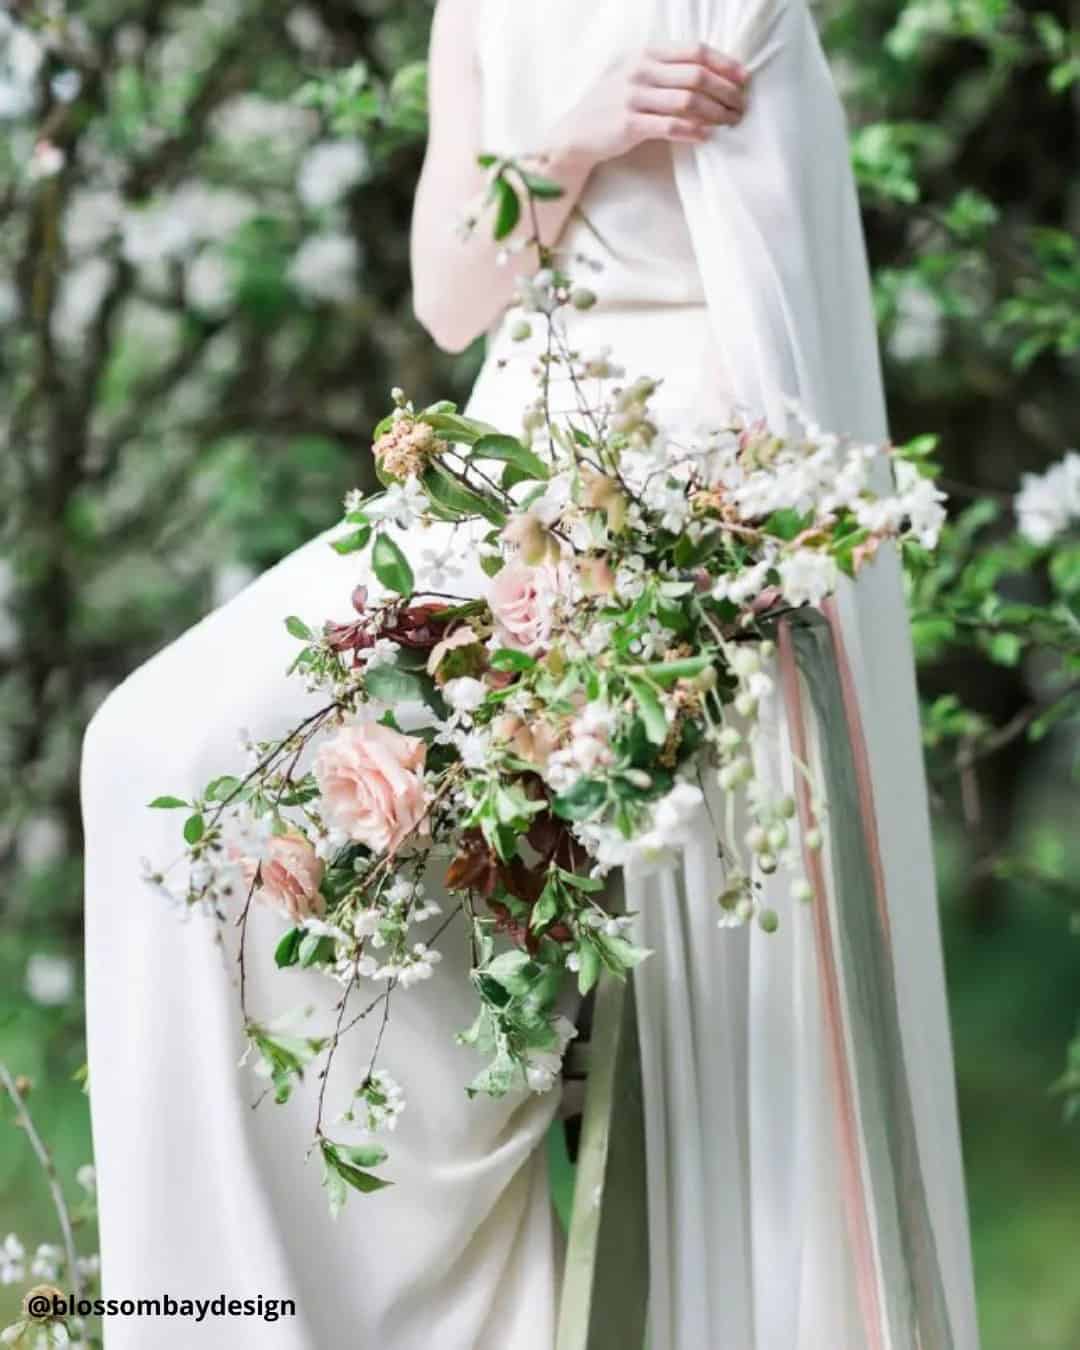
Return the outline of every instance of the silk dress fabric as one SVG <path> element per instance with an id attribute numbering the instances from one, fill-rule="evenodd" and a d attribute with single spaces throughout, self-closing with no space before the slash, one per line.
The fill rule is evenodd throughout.
<path id="1" fill-rule="evenodd" d="M 293 1297 L 299 1313 L 276 1322 L 110 1319 L 107 1350 L 346 1346 L 414 1350 L 436 1341 L 452 1350 L 551 1350 L 561 1254 L 548 1196 L 543 1138 L 557 1104 L 554 1095 L 468 1101 L 463 1090 L 479 1063 L 451 1037 L 471 1019 L 467 948 L 459 926 L 445 933 L 435 979 L 395 1000 L 382 1060 L 403 1085 L 407 1101 L 385 1171 L 396 1185 L 371 1197 L 353 1196 L 335 1226 L 328 1221 L 313 1159 L 306 1165 L 317 1083 L 304 1083 L 287 1106 L 250 1108 L 257 1089 L 236 1063 L 243 1049 L 234 964 L 201 917 L 183 921 L 137 880 L 138 859 L 175 856 L 177 819 L 145 808 L 162 791 L 185 796 L 236 764 L 238 726 L 270 738 L 318 705 L 284 670 L 295 651 L 281 617 L 345 617 L 356 571 L 317 537 L 139 668 L 109 697 L 92 722 L 85 745 L 87 995 L 91 1096 L 107 1297 Z M 656 951 L 637 977 L 650 1143 L 651 1350 L 805 1350 L 864 1346 L 842 1207 L 834 1104 L 824 1086 L 824 1035 L 810 923 L 782 902 L 779 934 L 717 930 L 713 901 L 723 875 L 706 821 L 678 870 L 629 882 L 644 941 Z M 883 571 L 844 603 L 875 773 L 890 806 L 880 822 L 893 912 L 895 957 L 920 1143 L 956 1346 L 968 1350 L 976 1341 L 949 1039 L 907 638 L 895 572 Z M 653 145 L 597 170 L 560 246 L 605 264 L 589 281 L 600 303 L 572 320 L 571 341 L 589 351 L 607 346 L 629 372 L 662 376 L 659 409 L 673 418 L 718 412 L 737 394 L 753 404 L 742 346 L 770 337 L 717 324 L 711 232 L 692 196 L 694 166 Z M 532 149 L 604 61 L 650 36 L 657 16 L 630 5 L 556 0 L 541 7 L 481 0 L 478 16 L 487 147 L 510 152 Z M 333 996 L 322 976 L 273 970 L 271 950 L 284 925 L 276 914 L 255 908 L 247 967 L 252 1004 L 263 1019 L 312 1004 L 311 1032 L 327 1028 Z M 468 411 L 513 431 L 530 388 L 527 354 L 497 325 Z M 845 371 L 869 381 L 865 397 L 881 418 L 876 360 L 866 317 L 832 334 L 840 387 Z M 373 1016 L 342 1044 L 328 1095 L 331 1121 L 365 1073 L 376 1029 Z M 761 772 L 791 775 L 780 700 L 767 714 L 773 744 Z M 857 281 L 864 266 L 857 219 L 844 237 Z M 708 154 L 737 154 L 742 142 L 727 134 Z M 473 567 L 456 589 L 482 590 L 484 577 Z M 853 369 L 852 334 L 869 342 Z M 724 251 L 724 263 L 743 268 L 747 254 Z M 880 423 L 867 416 L 854 430 L 876 435 Z"/>
<path id="2" fill-rule="evenodd" d="M 865 740 L 885 895 L 900 1062 L 883 1070 L 905 1079 L 918 1150 L 913 1171 L 930 1216 L 927 1249 L 904 1254 L 923 1282 L 912 1297 L 946 1309 L 940 1322 L 928 1307 L 907 1321 L 894 1315 L 894 1284 L 915 1285 L 912 1270 L 895 1264 L 885 1237 L 903 1223 L 873 1206 L 908 1203 L 873 1173 L 881 1161 L 863 1121 L 880 1114 L 880 1103 L 863 1101 L 851 1146 L 829 1080 L 832 1045 L 851 1051 L 860 972 L 839 970 L 848 1025 L 829 1026 L 823 1009 L 822 958 L 810 912 L 792 908 L 783 882 L 767 882 L 764 898 L 782 914 L 779 933 L 718 931 L 710 907 L 723 878 L 708 818 L 680 868 L 659 877 L 628 879 L 627 902 L 640 911 L 640 936 L 657 952 L 637 976 L 648 1135 L 652 1350 L 730 1346 L 758 1350 L 884 1347 L 901 1350 L 975 1350 L 978 1339 L 950 1036 L 910 636 L 896 556 L 886 549 L 861 579 L 838 596 L 838 628 Z M 596 230 L 571 225 L 572 250 L 596 253 L 597 235 L 611 246 L 606 268 L 593 284 L 608 315 L 589 320 L 609 334 L 618 326 L 615 358 L 669 378 L 663 393 L 677 409 L 684 389 L 705 415 L 726 401 L 783 428 L 790 396 L 829 431 L 882 442 L 887 431 L 863 237 L 849 161 L 845 120 L 809 12 L 801 0 L 663 0 L 511 7 L 489 0 L 484 9 L 486 136 L 491 147 L 520 153 L 542 142 L 542 129 L 570 107 L 602 68 L 650 40 L 707 41 L 750 69 L 749 112 L 739 127 L 717 131 L 705 145 L 673 151 L 674 197 L 660 151 L 636 152 L 593 178 L 581 206 Z M 792 758 L 783 699 L 764 711 L 773 744 L 758 772 L 791 786 Z M 862 1252 L 840 1194 L 853 1172 L 864 1196 L 872 1251 Z M 882 1318 L 867 1325 L 866 1262 Z M 661 202 L 634 175 L 648 159 Z M 921 1326 L 939 1326 L 932 1346 Z"/>

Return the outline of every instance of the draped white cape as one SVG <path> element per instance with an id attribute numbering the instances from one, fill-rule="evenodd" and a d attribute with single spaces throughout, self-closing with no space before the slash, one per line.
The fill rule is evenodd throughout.
<path id="1" fill-rule="evenodd" d="M 901 1181 L 876 1177 L 868 1126 L 857 1124 L 858 1156 L 841 1156 L 835 1105 L 823 1088 L 827 1059 L 815 941 L 805 920 L 783 921 L 777 938 L 715 931 L 706 902 L 718 872 L 712 843 L 693 847 L 677 875 L 629 881 L 628 901 L 641 911 L 641 933 L 658 954 L 637 973 L 649 1144 L 652 1344 L 655 1350 L 731 1347 L 974 1350 L 978 1343 L 951 1045 L 911 644 L 897 556 L 887 551 L 838 598 L 839 625 L 866 738 L 885 891 L 901 1055 L 892 1067 L 910 1104 L 912 1147 Z M 707 43 L 740 60 L 751 73 L 749 112 L 738 127 L 721 129 L 704 145 L 675 147 L 676 177 L 730 391 L 746 411 L 784 427 L 791 397 L 827 431 L 880 443 L 887 433 L 867 262 L 842 109 L 805 0 L 627 0 L 619 5 L 554 3 L 529 20 L 487 0 L 484 131 L 493 150 L 528 151 L 540 130 L 574 102 L 601 68 L 647 39 Z M 856 1170 L 872 1249 L 865 1259 L 877 1288 L 861 1291 L 850 1216 L 836 1228 L 841 1173 Z M 850 1048 L 857 1009 L 845 995 L 837 1037 Z M 778 773 L 790 757 L 783 709 L 776 708 Z M 929 1215 L 915 1240 L 905 1206 Z M 840 971 L 848 993 L 858 974 Z"/>

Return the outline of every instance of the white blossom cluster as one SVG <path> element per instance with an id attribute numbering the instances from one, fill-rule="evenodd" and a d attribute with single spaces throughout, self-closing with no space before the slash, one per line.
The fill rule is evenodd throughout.
<path id="1" fill-rule="evenodd" d="M 363 1085 L 356 1090 L 352 1104 L 341 1119 L 346 1123 L 358 1125 L 367 1136 L 394 1131 L 406 1104 L 403 1089 L 389 1073 L 382 1069 L 373 1069 Z"/>
<path id="2" fill-rule="evenodd" d="M 1080 524 L 1080 452 L 1073 450 L 1040 475 L 1025 473 L 1021 479 L 1021 489 L 1015 499 L 1014 505 L 1020 533 L 1036 546 L 1044 547 L 1071 527 Z"/>

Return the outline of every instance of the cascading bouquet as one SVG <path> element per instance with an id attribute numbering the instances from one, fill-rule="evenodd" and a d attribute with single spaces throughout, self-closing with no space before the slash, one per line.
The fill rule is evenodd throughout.
<path id="1" fill-rule="evenodd" d="M 608 911 L 604 878 L 610 869 L 670 860 L 702 819 L 705 775 L 713 776 L 727 806 L 718 839 L 726 879 L 717 900 L 717 922 L 775 928 L 779 917 L 759 901 L 760 878 L 783 868 L 794 900 L 812 900 L 799 859 L 821 840 L 798 825 L 794 803 L 754 774 L 759 708 L 772 692 L 770 632 L 780 614 L 822 601 L 890 539 L 933 545 L 943 517 L 942 496 L 920 462 L 921 444 L 891 452 L 892 484 L 884 494 L 870 484 L 885 447 L 843 443 L 793 414 L 788 435 L 740 419 L 689 436 L 664 428 L 650 410 L 656 382 L 627 376 L 605 356 L 584 357 L 569 345 L 560 311 L 592 302 L 542 251 L 542 270 L 521 285 L 520 337 L 535 320 L 546 324 L 546 349 L 536 364 L 538 393 L 515 436 L 460 413 L 448 402 L 417 410 L 400 390 L 372 439 L 381 492 L 350 495 L 337 552 L 355 556 L 360 574 L 348 621 L 311 626 L 295 615 L 285 621 L 301 645 L 291 668 L 323 702 L 282 738 L 251 743 L 252 768 L 213 780 L 194 801 L 160 797 L 154 806 L 185 808 L 186 901 L 239 926 L 239 988 L 249 1046 L 280 1102 L 315 1058 L 323 1058 L 315 1136 L 333 1209 L 352 1187 L 367 1192 L 387 1183 L 371 1171 L 387 1156 L 376 1136 L 395 1125 L 403 1095 L 375 1054 L 345 1119 L 362 1132 L 359 1145 L 333 1141 L 322 1123 L 327 1076 L 340 1040 L 366 1013 L 434 974 L 438 936 L 455 920 L 471 929 L 477 1020 L 458 1037 L 487 1059 L 469 1091 L 500 1095 L 517 1088 L 551 1089 L 573 1028 L 557 1009 L 568 980 L 586 994 L 603 970 L 620 977 L 648 955 L 630 939 L 631 916 Z M 287 922 L 274 956 L 278 967 L 317 968 L 340 986 L 335 1028 L 316 1038 L 266 1026 L 246 1006 L 245 937 L 252 903 L 276 905 Z M 502 216 L 515 173 L 528 193 L 538 184 L 509 160 L 492 165 L 493 194 Z M 447 560 L 467 554 L 480 581 L 458 595 L 444 589 Z M 375 999 L 349 1017 L 362 985 L 376 986 Z M 419 942 L 415 927 L 443 913 L 435 934 Z"/>

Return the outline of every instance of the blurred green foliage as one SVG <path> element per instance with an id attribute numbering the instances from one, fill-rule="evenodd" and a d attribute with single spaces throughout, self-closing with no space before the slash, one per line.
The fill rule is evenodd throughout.
<path id="1" fill-rule="evenodd" d="M 304 4 L 90 0 L 79 5 L 19 3 L 0 13 L 0 579 L 0 1056 L 37 1083 L 31 1102 L 67 1182 L 90 1151 L 81 1066 L 78 750 L 82 728 L 105 692 L 139 662 L 269 564 L 333 521 L 341 494 L 368 475 L 368 433 L 396 384 L 422 400 L 465 394 L 481 356 L 441 357 L 415 323 L 409 307 L 407 225 L 423 142 L 426 0 L 312 0 Z M 1080 55 L 1066 0 L 1032 6 L 997 0 L 827 0 L 818 15 L 852 124 L 854 161 L 863 200 L 896 440 L 930 430 L 955 516 L 937 558 L 911 558 L 912 604 L 921 666 L 984 1338 L 988 1350 L 1062 1350 L 1080 1343 L 1080 1293 L 1072 1273 L 1080 1144 L 1051 1093 L 1075 1019 L 1078 952 L 1067 936 L 1077 902 L 1075 829 L 1080 555 L 1076 542 L 1040 549 L 1013 532 L 1010 506 L 1020 475 L 1059 460 L 1074 429 L 1080 320 L 1076 188 Z M 56 1239 L 43 1185 L 18 1137 L 0 1145 L 0 1237 L 16 1228 L 28 1246 Z M 1064 1082 L 1080 1099 L 1080 1049 Z"/>

